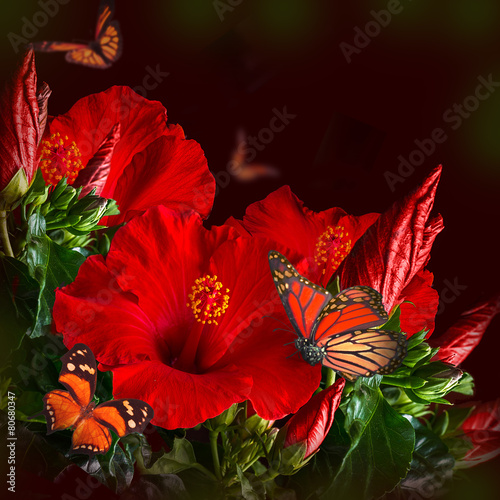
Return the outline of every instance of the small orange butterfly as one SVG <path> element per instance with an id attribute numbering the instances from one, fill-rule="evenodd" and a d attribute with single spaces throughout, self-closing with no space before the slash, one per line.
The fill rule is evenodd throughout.
<path id="1" fill-rule="evenodd" d="M 67 353 L 61 357 L 62 367 L 58 381 L 69 390 L 54 390 L 46 394 L 43 399 L 44 407 L 42 411 L 47 421 L 47 434 L 68 428 L 74 428 L 70 453 L 81 453 L 90 455 L 106 453 L 109 449 L 112 441 L 110 429 L 114 431 L 120 438 L 133 432 L 142 433 L 146 426 L 153 417 L 154 411 L 147 403 L 136 399 L 124 399 L 108 401 L 97 406 L 92 401 L 95 391 L 97 375 L 96 360 L 90 348 L 83 344 L 77 344 Z"/>
<path id="2" fill-rule="evenodd" d="M 114 11 L 114 4 L 113 0 L 101 0 L 99 7 L 98 17 L 95 34 L 95 40 L 85 43 L 55 42 L 36 42 L 32 44 L 36 51 L 45 52 L 63 51 L 67 53 L 65 57 L 66 61 L 94 68 L 105 69 L 109 67 L 121 56 L 122 50 L 122 40 L 121 33 L 118 21 L 111 21 Z"/>

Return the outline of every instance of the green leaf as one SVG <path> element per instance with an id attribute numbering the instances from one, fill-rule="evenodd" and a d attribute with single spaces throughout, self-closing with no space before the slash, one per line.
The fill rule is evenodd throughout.
<path id="1" fill-rule="evenodd" d="M 144 463 L 142 455 L 136 453 L 136 457 L 139 468 L 143 474 L 170 474 L 179 472 L 192 467 L 196 465 L 196 459 L 192 445 L 187 439 L 182 439 L 176 438 L 174 441 L 172 450 L 163 454 L 151 467 L 147 468 Z"/>
<path id="2" fill-rule="evenodd" d="M 351 392 L 351 399 L 343 410 L 346 417 L 345 425 L 351 440 L 351 447 L 343 459 L 341 465 L 330 486 L 321 498 L 375 498 L 394 488 L 409 470 L 414 443 L 414 432 L 410 423 L 391 408 L 384 398 L 379 388 L 364 383 Z"/>
<path id="3" fill-rule="evenodd" d="M 28 267 L 18 260 L 8 257 L 2 257 L 0 264 L 0 327 L 2 348 L 0 352 L 0 365 L 4 366 L 13 351 L 19 347 L 24 337 L 35 321 L 34 311 L 36 311 L 40 289 L 39 284 L 30 276 Z"/>
<path id="4" fill-rule="evenodd" d="M 113 481 L 114 490 L 118 493 L 122 493 L 130 484 L 134 475 L 134 462 L 131 456 L 126 453 L 118 444 L 120 440 L 117 440 L 115 444 L 112 457 L 109 463 L 109 474 Z"/>
<path id="5" fill-rule="evenodd" d="M 261 486 L 260 490 L 261 494 L 260 495 L 256 492 L 254 488 L 255 484 L 252 485 L 249 480 L 244 474 L 238 464 L 236 464 L 237 475 L 241 485 L 241 494 L 244 500 L 261 500 L 265 499 L 265 491 L 261 482 L 259 485 Z"/>
<path id="6" fill-rule="evenodd" d="M 29 218 L 28 223 L 27 243 L 23 257 L 30 271 L 31 276 L 37 280 L 40 286 L 36 319 L 34 326 L 30 333 L 30 337 L 38 337 L 48 332 L 51 321 L 51 312 L 55 299 L 55 290 L 59 287 L 69 284 L 75 279 L 79 268 L 85 259 L 83 255 L 56 244 L 45 234 L 45 219 L 40 213 L 36 212 Z"/>
<path id="7" fill-rule="evenodd" d="M 326 290 L 330 292 L 333 296 L 337 295 L 340 291 L 340 280 L 339 276 L 337 276 L 333 279 L 332 277 L 327 285 Z"/>
<path id="8" fill-rule="evenodd" d="M 409 498 L 413 496 L 419 499 L 419 492 L 426 498 L 437 498 L 444 485 L 452 477 L 452 470 L 455 462 L 447 447 L 436 434 L 420 423 L 416 418 L 409 416 L 405 416 L 415 431 L 415 447 L 410 470 L 406 476 L 398 487 L 393 496 L 397 498 Z"/>
<path id="9" fill-rule="evenodd" d="M 394 308 L 388 320 L 384 325 L 380 326 L 381 329 L 386 330 L 398 332 L 401 332 L 400 321 L 400 307 L 399 305 L 395 308 Z"/>

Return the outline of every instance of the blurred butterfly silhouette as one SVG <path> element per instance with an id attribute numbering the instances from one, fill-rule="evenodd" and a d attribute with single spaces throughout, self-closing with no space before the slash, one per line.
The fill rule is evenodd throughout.
<path id="1" fill-rule="evenodd" d="M 400 333 L 376 328 L 387 322 L 388 316 L 382 304 L 382 295 L 372 288 L 364 286 L 356 286 L 348 288 L 333 296 L 329 291 L 301 276 L 286 258 L 278 252 L 272 250 L 269 254 L 269 261 L 272 274 L 281 301 L 298 337 L 295 341 L 295 345 L 305 361 L 312 365 L 319 363 L 340 373 L 350 379 L 360 376 L 370 377 L 376 374 L 387 374 L 393 372 L 401 363 L 407 352 L 407 343 L 405 335 Z"/>
<path id="2" fill-rule="evenodd" d="M 112 19 L 114 12 L 114 0 L 101 0 L 99 7 L 98 17 L 96 26 L 95 39 L 87 43 L 55 42 L 46 41 L 33 43 L 34 50 L 41 52 L 55 52 L 60 51 L 67 52 L 65 58 L 69 63 L 80 64 L 89 67 L 103 69 L 109 68 L 121 56 L 123 43 L 120 28 L 118 21 Z"/>
<path id="3" fill-rule="evenodd" d="M 77 344 L 61 358 L 62 366 L 58 381 L 68 389 L 68 391 L 56 389 L 46 394 L 43 399 L 44 408 L 41 413 L 46 417 L 47 425 L 47 435 L 59 430 L 70 428 L 74 429 L 70 454 L 80 453 L 92 456 L 96 454 L 104 454 L 109 450 L 112 440 L 110 430 L 114 431 L 120 438 L 133 432 L 142 433 L 149 422 L 153 417 L 154 412 L 150 405 L 140 400 L 134 399 L 122 399 L 108 401 L 98 405 L 92 401 L 95 391 L 97 376 L 96 360 L 90 348 L 83 344 Z"/>
<path id="4" fill-rule="evenodd" d="M 247 138 L 243 129 L 239 129 L 237 133 L 237 146 L 233 153 L 230 165 L 229 173 L 235 177 L 239 182 L 249 182 L 266 177 L 280 177 L 280 172 L 274 167 L 266 164 L 248 163 L 245 158 L 245 147 Z"/>

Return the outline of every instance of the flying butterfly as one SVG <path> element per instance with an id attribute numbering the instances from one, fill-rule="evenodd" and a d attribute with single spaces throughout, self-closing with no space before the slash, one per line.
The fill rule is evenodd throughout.
<path id="1" fill-rule="evenodd" d="M 41 413 L 46 416 L 47 426 L 47 434 L 68 428 L 74 428 L 70 454 L 79 453 L 91 455 L 104 454 L 109 450 L 112 440 L 110 430 L 114 431 L 120 438 L 133 432 L 142 433 L 154 414 L 153 410 L 150 405 L 140 400 L 134 399 L 124 399 L 108 401 L 97 406 L 92 400 L 95 392 L 97 376 L 96 360 L 91 350 L 85 345 L 80 343 L 76 345 L 61 358 L 62 364 L 59 380 L 69 391 L 54 390 L 46 394 L 43 399 L 44 408 Z"/>
<path id="2" fill-rule="evenodd" d="M 99 8 L 98 16 L 95 33 L 95 39 L 86 43 L 56 42 L 45 41 L 32 43 L 35 51 L 46 52 L 62 51 L 67 52 L 65 58 L 68 62 L 82 65 L 94 68 L 105 69 L 110 67 L 114 62 L 118 60 L 122 52 L 122 38 L 120 28 L 118 21 L 112 19 L 114 12 L 114 0 L 101 0 Z"/>
<path id="3" fill-rule="evenodd" d="M 348 288 L 333 296 L 329 291 L 301 276 L 285 257 L 277 251 L 271 251 L 268 256 L 272 274 L 281 301 L 298 337 L 295 341 L 295 345 L 305 361 L 314 366 L 319 362 L 351 379 L 360 376 L 369 377 L 374 375 L 391 373 L 400 365 L 407 352 L 407 342 L 405 336 L 399 333 L 375 328 L 384 324 L 389 319 L 383 306 L 381 294 L 369 287 L 359 286 Z"/>

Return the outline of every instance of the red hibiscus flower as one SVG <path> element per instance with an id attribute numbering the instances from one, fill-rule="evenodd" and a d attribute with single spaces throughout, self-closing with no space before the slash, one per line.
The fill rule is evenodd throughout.
<path id="1" fill-rule="evenodd" d="M 267 250 L 270 244 L 263 239 L 239 237 L 235 229 L 225 226 L 204 230 L 199 215 L 193 212 L 180 212 L 159 206 L 134 219 L 116 233 L 108 257 L 92 256 L 84 262 L 74 283 L 56 292 L 54 316 L 57 331 L 62 333 L 68 348 L 81 341 L 89 346 L 104 369 L 113 370 L 114 397 L 137 397 L 151 404 L 155 411 L 154 424 L 167 428 L 192 427 L 219 414 L 233 404 L 248 399 L 261 417 L 274 420 L 296 411 L 307 401 L 318 386 L 321 375 L 320 368 L 310 366 L 297 356 L 286 358 L 294 352 L 289 332 L 274 331 L 286 318 L 269 272 Z"/>
<path id="2" fill-rule="evenodd" d="M 26 53 L 25 57 L 0 97 L 0 210 L 6 210 L 26 192 L 37 168 L 38 159 L 36 154 L 40 131 L 39 126 L 39 106 L 37 100 L 36 76 L 33 50 L 29 49 Z"/>
<path id="3" fill-rule="evenodd" d="M 457 365 L 461 364 L 475 348 L 481 340 L 485 331 L 493 319 L 500 311 L 500 293 L 493 297 L 476 305 L 476 306 L 462 314 L 460 319 L 440 337 L 434 340 L 432 347 L 440 347 L 440 351 L 436 354 L 436 358 L 445 362 Z"/>
<path id="4" fill-rule="evenodd" d="M 240 233 L 266 237 L 288 247 L 307 258 L 310 268 L 304 273 L 310 280 L 325 287 L 333 274 L 356 242 L 367 229 L 376 221 L 378 214 L 368 214 L 361 216 L 351 216 L 339 208 L 333 208 L 317 213 L 310 210 L 293 194 L 287 185 L 272 193 L 264 200 L 254 203 L 248 207 L 242 222 L 230 218 L 227 223 L 239 229 Z"/>
<path id="5" fill-rule="evenodd" d="M 358 285 L 370 286 L 383 294 L 385 310 L 391 311 L 394 306 L 401 304 L 401 329 L 410 336 L 425 328 L 432 332 L 439 299 L 438 293 L 431 287 L 433 275 L 424 269 L 430 258 L 430 251 L 435 238 L 443 228 L 443 223 L 440 215 L 429 218 L 441 172 L 441 167 L 437 167 L 418 188 L 401 202 L 397 202 L 376 221 L 359 240 L 345 260 L 340 275 L 343 288 Z"/>
<path id="6" fill-rule="evenodd" d="M 159 102 L 146 100 L 127 87 L 114 86 L 106 91 L 81 98 L 66 114 L 50 119 L 40 149 L 40 167 L 48 184 L 55 184 L 63 177 L 68 178 L 68 183 L 84 187 L 83 195 L 95 187 L 99 196 L 116 199 L 121 213 L 102 222 L 109 225 L 119 224 L 155 205 L 162 204 L 174 208 L 194 209 L 204 217 L 210 213 L 215 193 L 215 182 L 208 168 L 206 159 L 200 146 L 195 141 L 186 139 L 182 128 L 177 125 L 167 125 L 166 109 Z"/>
<path id="7" fill-rule="evenodd" d="M 471 467 L 492 459 L 500 454 L 500 399 L 496 399 L 482 404 L 475 408 L 470 416 L 463 423 L 462 428 L 473 447 L 467 453 L 463 461 L 458 465 L 462 467 Z"/>
<path id="8" fill-rule="evenodd" d="M 315 395 L 289 420 L 285 426 L 286 437 L 283 448 L 286 448 L 297 443 L 304 443 L 306 447 L 305 459 L 317 451 L 328 433 L 334 420 L 334 415 L 340 403 L 342 392 L 345 385 L 345 379 L 340 378 L 331 386 Z"/>

